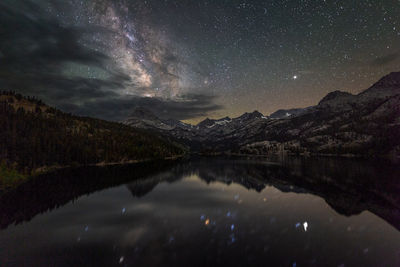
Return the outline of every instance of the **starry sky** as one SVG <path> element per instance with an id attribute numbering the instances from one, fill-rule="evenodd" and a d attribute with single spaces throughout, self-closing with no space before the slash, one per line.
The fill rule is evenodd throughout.
<path id="1" fill-rule="evenodd" d="M 90 1 L 78 0 L 2 0 L 0 4 L 0 88 L 38 97 L 47 103 L 68 112 L 111 120 L 124 120 L 137 105 L 147 107 L 163 118 L 173 118 L 193 123 L 205 118 L 234 117 L 246 112 L 257 110 L 267 115 L 281 108 L 294 108 L 314 105 L 330 91 L 338 90 L 359 93 L 387 73 L 400 70 L 400 0 L 365 0 L 355 1 L 333 0 L 280 0 L 258 1 L 215 0 L 211 1 L 191 0 L 94 0 Z"/>

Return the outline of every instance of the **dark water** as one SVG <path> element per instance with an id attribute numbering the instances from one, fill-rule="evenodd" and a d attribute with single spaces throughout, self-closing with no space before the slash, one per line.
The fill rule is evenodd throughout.
<path id="1" fill-rule="evenodd" d="M 64 170 L 37 178 L 15 191 L 0 194 L 0 266 L 400 266 L 400 168 L 394 164 L 344 159 L 307 159 L 289 158 L 278 160 L 230 159 L 209 158 L 183 161 L 177 163 L 161 162 L 136 165 Z"/>

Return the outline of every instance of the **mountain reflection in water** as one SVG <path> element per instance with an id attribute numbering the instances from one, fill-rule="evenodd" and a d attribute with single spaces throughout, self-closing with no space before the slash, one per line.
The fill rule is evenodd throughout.
<path id="1" fill-rule="evenodd" d="M 145 266 L 164 265 L 279 265 L 296 266 L 306 265 L 325 266 L 352 265 L 374 265 L 395 266 L 400 263 L 400 195 L 399 166 L 383 162 L 368 162 L 361 160 L 318 158 L 289 158 L 268 160 L 215 158 L 202 158 L 172 162 L 156 162 L 123 166 L 95 167 L 62 170 L 36 178 L 15 190 L 0 195 L 0 222 L 3 229 L 0 234 L 0 261 L 10 265 L 20 265 L 21 260 L 29 265 L 69 265 L 73 263 L 85 265 L 117 265 L 121 264 Z M 53 237 L 40 237 L 32 233 L 38 227 L 53 229 Z M 19 243 L 28 238 L 32 244 L 17 248 Z M 40 238 L 57 244 L 52 248 Z M 126 199 L 126 187 L 134 198 Z M 96 236 L 90 236 L 89 232 L 94 232 L 93 227 L 98 230 Z M 75 229 L 80 220 L 89 222 L 79 224 L 80 230 Z M 43 250 L 38 255 L 34 253 L 40 246 Z M 323 205 L 322 199 L 336 212 Z M 97 252 L 104 252 L 97 258 L 93 257 Z M 39 255 L 53 256 L 50 260 Z M 349 238 L 356 241 L 342 243 Z M 31 255 L 23 260 L 21 255 Z M 69 240 L 67 232 L 74 237 Z M 61 229 L 65 229 L 66 233 L 60 234 Z M 77 243 L 84 247 L 77 248 Z"/>

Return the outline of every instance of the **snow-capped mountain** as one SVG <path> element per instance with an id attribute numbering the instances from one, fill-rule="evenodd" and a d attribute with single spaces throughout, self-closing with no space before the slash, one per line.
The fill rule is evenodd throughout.
<path id="1" fill-rule="evenodd" d="M 196 125 L 200 128 L 211 128 L 215 126 L 216 125 L 224 125 L 228 123 L 232 122 L 232 119 L 228 117 L 223 118 L 215 120 L 207 118 Z"/>
<path id="2" fill-rule="evenodd" d="M 302 109 L 279 110 L 269 116 L 265 116 L 257 111 L 246 113 L 236 118 L 227 117 L 215 120 L 208 118 L 196 125 L 185 124 L 177 121 L 159 119 L 148 111 L 135 112 L 124 122 L 135 127 L 150 129 L 171 136 L 189 146 L 194 150 L 209 151 L 223 151 L 258 154 L 266 154 L 284 150 L 295 153 L 366 154 L 375 154 L 400 153 L 400 73 L 391 73 L 380 80 L 368 89 L 356 95 L 345 92 L 335 91 L 328 94 L 315 106 Z"/>
<path id="3" fill-rule="evenodd" d="M 296 108 L 292 109 L 281 109 L 271 114 L 269 117 L 275 119 L 280 119 L 292 117 L 300 115 L 307 111 L 307 108 Z"/>

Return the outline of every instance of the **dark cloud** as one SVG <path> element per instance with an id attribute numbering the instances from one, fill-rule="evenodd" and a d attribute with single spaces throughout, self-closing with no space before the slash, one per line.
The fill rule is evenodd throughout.
<path id="1" fill-rule="evenodd" d="M 2 69 L 8 69 L 9 71 L 22 72 L 25 70 L 32 72 L 55 72 L 59 70 L 65 62 L 78 62 L 83 64 L 94 65 L 104 67 L 104 63 L 109 58 L 105 55 L 85 47 L 78 42 L 81 34 L 78 28 L 67 28 L 60 25 L 59 22 L 51 18 L 47 18 L 40 10 L 38 6 L 33 4 L 27 5 L 28 9 L 24 12 L 12 8 L 3 3 L 0 3 L 0 25 L 2 29 L 0 32 L 1 41 L 0 46 L 2 53 Z"/>
<path id="2" fill-rule="evenodd" d="M 35 95 L 48 103 L 68 112 L 113 120 L 125 119 L 136 106 L 151 106 L 154 112 L 164 117 L 179 119 L 188 119 L 204 115 L 208 112 L 222 107 L 213 104 L 214 98 L 202 95 L 187 95 L 178 100 L 171 100 L 159 98 L 144 98 L 136 96 L 120 96 L 127 83 L 134 86 L 137 82 L 117 66 L 107 53 L 92 47 L 82 40 L 88 34 L 110 34 L 110 30 L 106 28 L 87 26 L 83 28 L 67 26 L 44 10 L 38 2 L 16 0 L 0 2 L 0 90 L 13 90 L 26 95 Z M 163 48 L 160 54 L 160 63 L 153 63 L 153 69 L 160 82 L 172 83 L 180 78 L 175 72 L 176 65 L 183 64 L 175 54 Z M 97 77 L 89 77 L 88 73 L 79 73 L 80 69 L 91 68 L 97 70 Z M 136 87 L 137 92 L 145 91 L 149 88 Z M 71 74 L 69 70 L 74 68 L 78 69 Z"/>
<path id="3" fill-rule="evenodd" d="M 393 62 L 399 58 L 399 53 L 393 53 L 388 55 L 380 57 L 379 57 L 372 61 L 372 65 L 380 67 L 388 64 L 392 62 Z"/>
<path id="4" fill-rule="evenodd" d="M 39 6 L 28 1 L 22 10 L 20 6 L 18 10 L 7 3 L 0 3 L 0 49 L 1 53 L 0 76 L 0 86 L 4 89 L 16 90 L 23 93 L 41 96 L 47 99 L 68 97 L 78 94 L 82 97 L 93 97 L 103 94 L 102 90 L 121 87 L 128 78 L 122 73 L 106 71 L 109 75 L 109 79 L 93 79 L 69 76 L 63 73 L 63 69 L 67 63 L 74 63 L 86 66 L 95 66 L 105 70 L 106 64 L 111 64 L 107 56 L 84 46 L 79 41 L 81 34 L 80 28 L 68 28 L 61 26 L 57 20 L 45 16 Z"/>
<path id="5" fill-rule="evenodd" d="M 64 110 L 81 115 L 87 115 L 97 117 L 100 113 L 102 118 L 120 121 L 126 119 L 136 107 L 146 107 L 161 118 L 167 119 L 171 118 L 179 120 L 189 119 L 207 115 L 208 112 L 217 110 L 223 107 L 214 103 L 215 97 L 203 95 L 186 95 L 177 100 L 166 100 L 159 98 L 150 98 L 131 96 L 119 97 L 121 96 L 110 97 L 99 101 L 85 102 L 84 104 L 80 105 L 68 103 L 60 103 L 60 107 Z"/>

